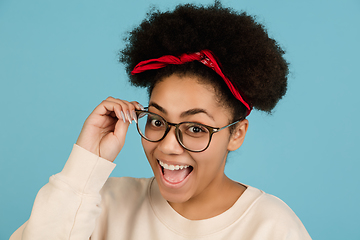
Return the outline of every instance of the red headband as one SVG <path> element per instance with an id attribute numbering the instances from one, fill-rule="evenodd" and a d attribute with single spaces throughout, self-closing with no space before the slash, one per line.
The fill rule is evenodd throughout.
<path id="1" fill-rule="evenodd" d="M 217 74 L 221 76 L 234 96 L 236 98 L 243 103 L 247 110 L 247 115 L 249 115 L 252 109 L 252 108 L 242 97 L 240 93 L 227 77 L 223 74 L 220 68 L 220 64 L 216 59 L 215 55 L 209 50 L 202 50 L 199 52 L 187 54 L 183 54 L 178 57 L 170 55 L 166 55 L 156 59 L 152 59 L 143 61 L 137 64 L 131 73 L 133 75 L 149 70 L 157 69 L 162 68 L 170 64 L 176 64 L 178 65 L 194 61 L 198 61 L 209 67 L 214 70 Z"/>

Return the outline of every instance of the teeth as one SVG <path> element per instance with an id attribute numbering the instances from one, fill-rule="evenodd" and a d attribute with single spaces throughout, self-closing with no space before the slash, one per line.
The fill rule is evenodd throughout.
<path id="1" fill-rule="evenodd" d="M 190 166 L 191 165 L 169 165 L 159 160 L 160 165 L 165 169 L 170 170 L 177 170 L 181 169 L 181 170 L 186 168 Z"/>

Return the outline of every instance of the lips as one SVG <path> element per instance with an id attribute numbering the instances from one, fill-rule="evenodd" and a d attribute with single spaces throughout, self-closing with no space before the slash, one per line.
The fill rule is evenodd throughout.
<path id="1" fill-rule="evenodd" d="M 177 185 L 183 182 L 189 176 L 193 169 L 194 168 L 190 165 L 173 165 L 167 164 L 159 160 L 158 159 L 158 164 L 160 168 L 161 172 L 161 174 L 166 183 L 172 185 Z"/>

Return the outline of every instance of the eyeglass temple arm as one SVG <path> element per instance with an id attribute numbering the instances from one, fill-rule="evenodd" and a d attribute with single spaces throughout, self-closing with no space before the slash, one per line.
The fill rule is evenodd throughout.
<path id="1" fill-rule="evenodd" d="M 242 118 L 230 124 L 218 129 L 214 129 L 214 132 L 217 132 L 224 129 L 236 124 L 244 119 Z"/>

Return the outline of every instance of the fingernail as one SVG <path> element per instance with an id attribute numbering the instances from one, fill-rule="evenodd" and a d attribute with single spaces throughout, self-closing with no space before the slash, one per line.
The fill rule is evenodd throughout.
<path id="1" fill-rule="evenodd" d="M 126 122 L 125 117 L 123 112 L 121 111 L 122 120 L 123 120 L 125 124 Z"/>
<path id="2" fill-rule="evenodd" d="M 144 108 L 139 102 L 138 105 L 142 111 L 143 109 L 144 111 Z"/>
<path id="3" fill-rule="evenodd" d="M 135 111 L 133 110 L 131 113 L 133 119 L 137 124 L 137 119 Z"/>
<path id="4" fill-rule="evenodd" d="M 132 122 L 129 111 L 127 111 L 126 114 L 128 120 L 131 125 Z"/>

